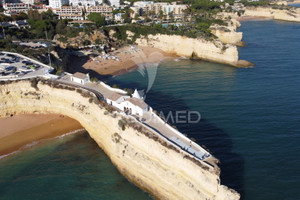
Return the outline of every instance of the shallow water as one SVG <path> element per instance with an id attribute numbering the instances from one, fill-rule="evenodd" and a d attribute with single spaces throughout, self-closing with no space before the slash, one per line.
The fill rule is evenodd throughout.
<path id="1" fill-rule="evenodd" d="M 104 153 L 93 140 L 89 137 L 87 133 L 82 134 L 75 134 L 52 140 L 47 141 L 32 148 L 5 159 L 0 160 L 0 200 L 9 199 L 121 199 L 152 199 L 148 194 L 142 191 L 132 184 L 127 181 L 116 169 Z"/>

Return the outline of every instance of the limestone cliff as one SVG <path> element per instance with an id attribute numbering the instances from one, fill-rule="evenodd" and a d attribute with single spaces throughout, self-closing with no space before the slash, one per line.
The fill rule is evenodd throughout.
<path id="1" fill-rule="evenodd" d="M 237 28 L 238 28 L 242 25 L 235 19 L 232 19 L 228 21 L 228 25 L 226 26 L 216 25 L 216 24 L 211 26 L 210 29 L 212 34 L 214 34 L 222 43 L 227 44 L 241 45 L 243 33 L 241 32 L 236 32 Z"/>
<path id="2" fill-rule="evenodd" d="M 88 131 L 90 135 L 106 153 L 114 164 L 123 175 L 140 187 L 148 191 L 159 199 L 201 199 L 232 200 L 239 199 L 239 194 L 223 185 L 220 185 L 219 170 L 217 167 L 212 167 L 195 159 L 184 151 L 171 145 L 168 141 L 130 119 L 122 117 L 116 114 L 109 113 L 106 109 L 108 105 L 98 102 L 97 98 L 90 92 L 46 80 L 41 80 L 33 79 L 31 80 L 25 80 L 0 83 L 0 117 L 26 113 L 56 113 L 66 115 L 80 122 L 83 127 Z M 120 125 L 120 121 L 126 125 L 124 130 Z"/>
<path id="3" fill-rule="evenodd" d="M 168 53 L 175 54 L 179 56 L 192 57 L 194 56 L 204 60 L 206 60 L 214 62 L 227 64 L 235 66 L 239 66 L 240 63 L 238 59 L 238 51 L 235 45 L 228 44 L 224 44 L 219 40 L 214 40 L 210 41 L 202 39 L 194 38 L 190 38 L 182 36 L 174 35 L 156 34 L 158 35 L 149 35 L 146 37 L 137 38 L 136 43 L 141 46 L 148 46 L 160 49 Z M 247 63 L 247 66 L 252 65 L 249 63 Z"/>
<path id="4" fill-rule="evenodd" d="M 102 42 L 107 40 L 107 37 L 102 33 L 104 32 L 100 31 L 97 30 L 87 34 L 84 32 L 80 32 L 78 36 L 70 38 L 66 38 L 65 36 L 57 34 L 54 39 L 54 40 L 61 48 L 65 48 L 69 46 L 72 47 L 76 47 L 85 46 L 83 42 L 87 40 L 91 42 L 91 44 L 96 44 L 97 39 L 98 40 L 101 40 Z"/>
<path id="5" fill-rule="evenodd" d="M 228 44 L 239 44 L 241 42 L 242 38 L 242 32 L 238 32 L 228 31 L 220 29 L 214 29 L 213 28 L 212 33 L 220 39 L 223 43 Z"/>
<path id="6" fill-rule="evenodd" d="M 274 9 L 271 7 L 246 7 L 245 12 L 243 16 L 249 16 L 271 18 L 277 20 L 289 21 L 296 22 L 300 22 L 300 8 L 293 8 L 291 7 L 283 9 Z"/>

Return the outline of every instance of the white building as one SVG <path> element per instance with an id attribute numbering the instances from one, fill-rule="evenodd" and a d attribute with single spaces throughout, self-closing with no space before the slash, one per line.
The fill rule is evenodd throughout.
<path id="1" fill-rule="evenodd" d="M 116 8 L 120 7 L 120 0 L 109 0 L 111 6 L 116 7 Z"/>
<path id="2" fill-rule="evenodd" d="M 99 5 L 100 4 L 104 1 L 101 0 L 69 0 L 69 5 L 74 6 L 86 6 L 86 7 Z"/>
<path id="3" fill-rule="evenodd" d="M 82 7 L 66 6 L 61 6 L 63 7 L 53 10 L 59 17 L 61 19 L 66 19 L 79 20 L 83 20 L 82 11 Z"/>
<path id="4" fill-rule="evenodd" d="M 113 106 L 123 111 L 124 111 L 124 107 L 120 104 L 124 101 L 129 98 L 131 97 L 127 96 L 123 96 L 117 93 L 115 93 L 113 94 L 106 99 L 106 100 L 108 104 Z"/>
<path id="5" fill-rule="evenodd" d="M 79 73 L 81 72 L 78 72 L 74 73 L 71 77 L 71 81 L 77 83 L 82 84 L 82 85 L 90 81 L 90 79 L 89 74 Z"/>
<path id="6" fill-rule="evenodd" d="M 172 12 L 174 13 L 172 14 L 179 15 L 184 14 L 184 12 L 182 12 L 188 8 L 186 5 L 166 5 L 164 6 L 163 7 L 163 13 L 167 15 L 171 13 Z"/>
<path id="7" fill-rule="evenodd" d="M 27 12 L 30 8 L 30 4 L 20 3 L 7 3 L 3 4 L 3 7 L 5 11 L 4 14 L 9 15 L 13 14 L 17 14 L 21 12 L 27 13 Z"/>
<path id="8" fill-rule="evenodd" d="M 115 22 L 119 23 L 123 23 L 124 20 L 122 16 L 125 14 L 123 13 L 116 13 L 114 16 L 114 18 Z"/>
<path id="9" fill-rule="evenodd" d="M 121 106 L 123 107 L 125 112 L 127 111 L 130 114 L 134 115 L 138 115 L 143 116 L 148 110 L 149 112 L 149 107 L 142 99 L 138 99 L 134 97 L 130 98 L 125 100 L 126 101 L 121 102 Z"/>
<path id="10" fill-rule="evenodd" d="M 142 95 L 136 90 L 138 89 L 135 89 L 133 94 L 132 97 L 139 99 L 143 99 Z"/>
<path id="11" fill-rule="evenodd" d="M 145 13 L 151 13 L 157 16 L 160 15 L 160 14 L 162 10 L 163 14 L 169 16 L 172 12 L 173 17 L 176 19 L 180 19 L 182 18 L 184 14 L 184 9 L 185 11 L 188 7 L 188 5 L 183 5 L 185 4 L 179 5 L 177 5 L 176 2 L 171 4 L 170 3 L 162 2 L 155 3 L 152 1 L 136 1 L 138 2 L 134 2 L 133 7 L 130 8 L 134 11 L 133 12 L 131 15 L 133 17 L 137 15 L 141 16 L 142 15 Z"/>
<path id="12" fill-rule="evenodd" d="M 107 5 L 102 5 L 104 6 L 95 6 L 87 7 L 86 10 L 86 16 L 87 16 L 91 13 L 99 13 L 103 16 L 104 16 L 106 20 L 111 20 L 113 18 L 113 14 L 112 13 L 113 9 L 112 7 Z"/>
<path id="13" fill-rule="evenodd" d="M 1 0 L 1 4 L 4 3 L 2 4 L 9 3 L 21 3 L 28 4 L 32 4 L 36 3 L 36 0 Z"/>
<path id="14" fill-rule="evenodd" d="M 125 95 L 121 95 L 117 93 L 115 93 L 110 96 L 106 99 L 106 101 L 108 104 L 113 106 L 123 111 L 128 114 L 143 116 L 146 112 L 148 112 L 150 107 L 146 104 L 140 94 L 139 94 L 136 89 L 132 97 L 126 96 Z"/>
<path id="15" fill-rule="evenodd" d="M 69 4 L 69 0 L 49 0 L 49 5 L 50 7 L 56 9 L 54 8 L 59 8 L 63 6 L 64 5 L 68 5 Z"/>
<path id="16" fill-rule="evenodd" d="M 154 4 L 154 2 L 152 1 L 136 1 L 138 2 L 134 2 L 133 6 L 136 7 L 146 7 L 148 5 Z"/>

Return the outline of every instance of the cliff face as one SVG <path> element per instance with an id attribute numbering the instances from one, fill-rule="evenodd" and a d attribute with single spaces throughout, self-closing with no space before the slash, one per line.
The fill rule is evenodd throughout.
<path id="1" fill-rule="evenodd" d="M 242 39 L 243 33 L 241 32 L 236 32 L 237 28 L 238 28 L 242 25 L 235 19 L 232 19 L 228 21 L 228 25 L 226 26 L 214 25 L 210 27 L 211 31 L 211 33 L 215 35 L 222 43 L 226 44 L 230 44 L 239 45 L 242 43 Z"/>
<path id="2" fill-rule="evenodd" d="M 292 8 L 280 10 L 281 9 L 273 9 L 270 7 L 246 7 L 245 12 L 243 16 L 249 16 L 262 17 L 271 18 L 276 20 L 280 20 L 296 22 L 300 22 L 300 9 L 298 8 Z"/>
<path id="3" fill-rule="evenodd" d="M 89 40 L 91 43 L 92 44 L 96 44 L 96 40 L 98 39 L 102 41 L 106 41 L 107 38 L 106 37 L 101 31 L 93 31 L 92 33 L 88 34 L 87 34 L 84 32 L 80 32 L 78 36 L 66 39 L 64 40 L 66 41 L 61 41 L 60 38 L 64 38 L 64 36 L 57 34 L 54 39 L 55 42 L 62 48 L 66 48 L 67 46 L 74 47 L 84 46 L 84 44 L 83 44 L 85 40 Z"/>
<path id="4" fill-rule="evenodd" d="M 97 99 L 89 92 L 62 85 L 44 80 L 23 80 L 7 83 L 0 83 L 0 117 L 9 116 L 13 114 L 33 113 L 37 114 L 42 113 L 54 113 L 66 115 L 80 122 L 83 127 L 88 131 L 90 135 L 106 153 L 119 171 L 131 181 L 160 199 L 227 199 L 239 199 L 239 194 L 223 185 L 220 185 L 219 173 L 219 169 L 206 166 L 198 161 L 192 159 L 190 155 L 179 149 L 172 147 L 167 141 L 150 131 L 146 131 L 137 124 L 133 123 L 128 119 L 121 119 L 120 116 L 111 114 L 106 111 L 104 104 L 97 104 Z M 126 121 L 126 127 L 123 131 L 119 123 L 120 120 Z"/>
<path id="5" fill-rule="evenodd" d="M 222 41 L 223 43 L 228 44 L 239 44 L 241 42 L 243 33 L 242 32 L 228 31 L 225 30 L 225 31 L 221 29 L 214 29 L 212 30 L 212 34 L 213 34 L 218 37 L 218 39 Z"/>
<path id="6" fill-rule="evenodd" d="M 168 53 L 172 53 L 181 56 L 190 57 L 195 56 L 201 59 L 215 62 L 228 64 L 232 65 L 236 65 L 238 62 L 238 51 L 236 46 L 227 44 L 227 45 L 223 44 L 220 40 L 208 41 L 203 39 L 189 38 L 183 36 L 173 35 L 168 35 L 159 34 L 155 35 L 148 35 L 147 37 L 143 37 L 136 40 L 136 44 L 143 46 L 148 46 L 160 49 Z"/>

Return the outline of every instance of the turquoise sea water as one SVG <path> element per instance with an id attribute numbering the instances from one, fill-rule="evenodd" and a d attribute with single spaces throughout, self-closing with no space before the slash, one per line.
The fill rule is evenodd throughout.
<path id="1" fill-rule="evenodd" d="M 37 199 L 47 199 L 52 200 L 57 199 L 76 199 L 80 200 L 85 199 L 114 199 L 118 200 L 131 199 L 152 199 L 149 194 L 145 193 L 129 182 L 121 175 L 111 163 L 109 159 L 93 140 L 89 137 L 87 133 L 70 135 L 45 142 L 30 149 L 17 154 L 7 159 L 0 160 L 0 200 L 17 200 L 24 199 L 28 200 Z"/>
<path id="2" fill-rule="evenodd" d="M 198 124 L 176 124 L 180 131 L 187 134 L 209 148 L 215 156 L 221 160 L 221 177 L 222 183 L 242 193 L 242 199 L 253 200 L 268 200 L 281 199 L 290 200 L 299 199 L 300 193 L 300 96 L 300 24 L 286 22 L 264 21 L 245 21 L 241 27 L 247 47 L 239 49 L 241 59 L 248 60 L 255 63 L 255 68 L 239 69 L 224 65 L 200 61 L 185 60 L 164 62 L 159 65 L 154 85 L 147 94 L 146 102 L 150 104 L 154 109 L 165 113 L 186 110 L 197 111 L 201 113 L 202 119 Z M 0 160 L 0 199 L 62 199 L 66 198 L 83 199 L 151 199 L 151 197 L 131 184 L 117 172 L 105 155 L 86 134 L 68 136 L 36 147 L 7 159 Z M 139 72 L 135 71 L 130 73 L 112 78 L 108 82 L 117 83 L 120 87 L 147 89 L 148 79 L 143 76 Z"/>

